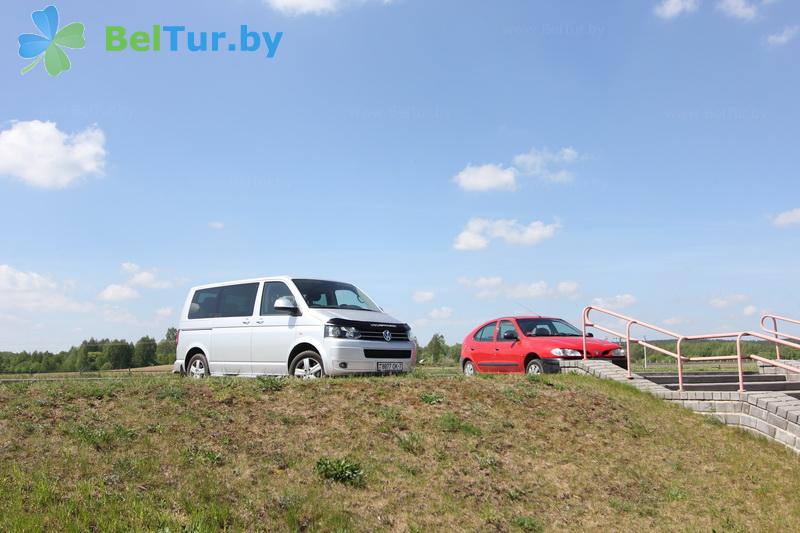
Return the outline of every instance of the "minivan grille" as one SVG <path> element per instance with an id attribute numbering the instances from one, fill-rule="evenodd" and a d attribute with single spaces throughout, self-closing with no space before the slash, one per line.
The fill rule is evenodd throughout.
<path id="1" fill-rule="evenodd" d="M 347 320 L 339 318 L 333 318 L 328 323 L 332 325 L 336 325 L 344 327 L 354 327 L 359 331 L 361 340 L 386 342 L 384 332 L 388 331 L 391 335 L 390 342 L 401 341 L 409 341 L 409 328 L 408 324 L 372 322 L 364 321 Z"/>
<path id="2" fill-rule="evenodd" d="M 397 350 L 375 349 L 364 349 L 364 354 L 366 358 L 375 359 L 411 359 L 411 350 Z"/>
<path id="3" fill-rule="evenodd" d="M 383 334 L 383 332 L 371 331 L 362 331 L 360 339 L 365 340 L 370 340 L 385 341 Z M 390 341 L 408 341 L 408 336 L 407 332 L 399 332 L 393 331 L 391 333 L 391 337 Z"/>

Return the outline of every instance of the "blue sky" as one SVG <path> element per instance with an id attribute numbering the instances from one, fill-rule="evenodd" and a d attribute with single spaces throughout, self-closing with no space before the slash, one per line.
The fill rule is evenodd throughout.
<path id="1" fill-rule="evenodd" d="M 7 1 L 0 16 L 2 91 L 0 107 L 0 349 L 62 349 L 87 337 L 161 336 L 176 320 L 187 290 L 192 284 L 284 273 L 334 278 L 356 283 L 395 316 L 412 323 L 422 343 L 436 331 L 457 342 L 480 321 L 502 314 L 538 313 L 561 316 L 577 324 L 582 306 L 595 302 L 683 332 L 755 328 L 762 310 L 800 316 L 796 283 L 800 220 L 797 86 L 800 51 L 800 7 L 788 0 L 546 1 L 214 0 L 109 4 L 64 0 L 57 3 L 63 25 L 76 21 L 86 24 L 86 48 L 67 51 L 73 68 L 52 79 L 41 65 L 22 77 L 19 71 L 31 61 L 18 57 L 17 35 L 36 31 L 30 14 L 48 3 Z M 242 23 L 259 32 L 284 32 L 275 57 L 243 52 L 106 52 L 104 27 L 119 24 L 132 33 L 155 25 L 186 25 L 188 30 L 237 34 Z"/>

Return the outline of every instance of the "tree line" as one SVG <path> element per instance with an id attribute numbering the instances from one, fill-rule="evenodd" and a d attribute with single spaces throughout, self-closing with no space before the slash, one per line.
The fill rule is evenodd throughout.
<path id="1" fill-rule="evenodd" d="M 78 346 L 73 346 L 69 350 L 53 353 L 48 351 L 20 352 L 0 352 L 0 373 L 88 372 L 93 371 L 134 368 L 158 365 L 172 364 L 175 360 L 177 333 L 177 328 L 169 328 L 162 340 L 158 341 L 146 335 L 135 342 L 119 339 L 86 339 Z"/>
<path id="2" fill-rule="evenodd" d="M 146 335 L 135 342 L 115 339 L 97 339 L 91 338 L 68 350 L 56 353 L 46 352 L 0 352 L 0 373 L 86 372 L 103 370 L 122 369 L 171 364 L 175 361 L 177 329 L 169 328 L 160 342 Z M 417 359 L 420 365 L 453 366 L 458 364 L 462 346 L 459 342 L 450 346 L 442 334 L 436 333 L 425 346 L 417 345 Z M 731 341 L 695 341 L 684 344 L 683 355 L 700 356 L 736 355 L 735 343 Z M 742 345 L 743 353 L 757 355 L 774 359 L 775 351 L 774 344 L 763 341 L 744 341 Z M 644 347 L 632 343 L 631 357 L 634 362 L 644 360 Z M 800 350 L 781 347 L 781 357 L 788 359 L 800 359 Z M 650 362 L 675 360 L 653 350 L 648 350 L 647 357 Z M 657 346 L 676 352 L 676 342 L 667 340 L 647 341 Z M 624 348 L 624 340 L 614 339 Z"/>

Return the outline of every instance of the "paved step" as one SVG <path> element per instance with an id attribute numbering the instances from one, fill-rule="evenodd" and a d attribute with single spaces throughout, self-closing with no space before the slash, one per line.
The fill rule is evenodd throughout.
<path id="1" fill-rule="evenodd" d="M 800 393 L 800 382 L 788 382 L 784 381 L 776 382 L 749 382 L 745 381 L 744 385 L 747 392 L 780 391 L 788 394 L 795 393 Z M 684 383 L 684 391 L 737 391 L 739 386 L 738 382 L 728 382 L 716 383 L 712 382 L 706 383 Z M 675 384 L 665 384 L 664 386 L 671 390 L 677 390 L 679 385 Z"/>
<path id="2" fill-rule="evenodd" d="M 684 384 L 691 383 L 723 383 L 734 382 L 738 383 L 738 374 L 734 372 L 726 372 L 722 373 L 684 373 L 683 378 Z M 786 380 L 785 375 L 748 373 L 743 374 L 746 383 L 765 382 L 783 382 Z M 647 373 L 639 375 L 655 383 L 662 384 L 677 384 L 678 380 L 678 373 Z"/>

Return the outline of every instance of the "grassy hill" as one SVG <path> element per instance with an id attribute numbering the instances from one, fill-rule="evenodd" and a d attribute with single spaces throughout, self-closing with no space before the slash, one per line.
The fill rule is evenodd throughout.
<path id="1" fill-rule="evenodd" d="M 122 380 L 0 384 L 0 530 L 116 530 L 209 531 L 213 530 L 402 531 L 698 530 L 715 531 L 800 531 L 800 460 L 781 446 L 742 433 L 620 385 L 579 376 L 464 378 L 417 375 L 411 377 L 325 380 L 317 382 L 217 379 L 198 382 L 174 377 L 138 377 Z"/>

